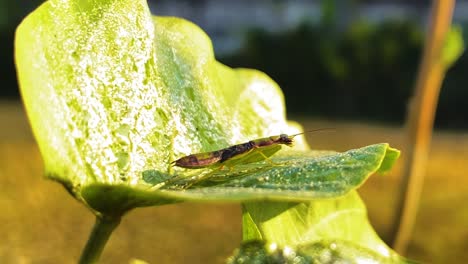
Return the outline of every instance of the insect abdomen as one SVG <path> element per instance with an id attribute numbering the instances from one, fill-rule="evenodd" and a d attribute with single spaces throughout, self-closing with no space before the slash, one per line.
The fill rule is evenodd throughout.
<path id="1" fill-rule="evenodd" d="M 202 168 L 210 166 L 220 161 L 221 159 L 221 154 L 223 154 L 219 151 L 215 151 L 210 153 L 194 154 L 183 157 L 173 162 L 176 166 L 186 168 Z"/>

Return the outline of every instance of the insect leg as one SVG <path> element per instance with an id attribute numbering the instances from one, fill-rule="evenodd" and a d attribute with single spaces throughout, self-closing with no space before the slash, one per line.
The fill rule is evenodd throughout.
<path id="1" fill-rule="evenodd" d="M 217 172 L 219 171 L 222 166 L 219 167 L 214 169 L 210 171 L 191 178 L 191 181 L 187 182 L 183 187 L 185 189 L 187 189 L 194 185 L 203 181 L 209 178 Z"/>

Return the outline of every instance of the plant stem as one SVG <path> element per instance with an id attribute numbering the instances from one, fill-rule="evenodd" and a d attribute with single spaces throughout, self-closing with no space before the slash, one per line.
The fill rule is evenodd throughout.
<path id="1" fill-rule="evenodd" d="M 79 263 L 82 264 L 97 263 L 99 259 L 104 247 L 113 231 L 119 224 L 121 220 L 121 216 L 109 216 L 97 215 L 96 220 L 89 238 L 85 247 L 82 253 Z"/>
<path id="2" fill-rule="evenodd" d="M 455 0 L 434 0 L 432 10 L 431 19 L 425 44 L 424 51 L 417 79 L 414 96 L 410 102 L 410 107 L 406 123 L 408 139 L 408 148 L 405 160 L 401 190 L 395 216 L 392 227 L 392 236 L 393 248 L 401 254 L 404 254 L 409 243 L 413 229 L 416 217 L 426 169 L 434 119 L 440 89 L 446 70 L 447 66 L 441 63 L 441 56 L 447 33 L 450 27 Z"/>

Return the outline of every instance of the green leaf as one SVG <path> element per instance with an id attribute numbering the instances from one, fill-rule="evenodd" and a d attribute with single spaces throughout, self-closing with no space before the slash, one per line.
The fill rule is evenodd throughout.
<path id="1" fill-rule="evenodd" d="M 378 144 L 342 153 L 309 151 L 303 136 L 296 137 L 296 146 L 272 157 L 271 162 L 240 164 L 226 171 L 208 169 L 194 170 L 175 168 L 170 164 L 173 160 L 189 154 L 210 151 L 258 138 L 283 133 L 293 134 L 302 131 L 301 126 L 286 120 L 283 96 L 277 84 L 260 71 L 242 69 L 230 69 L 215 60 L 209 38 L 194 24 L 178 18 L 152 17 L 144 0 L 69 1 L 52 0 L 45 3 L 26 18 L 17 29 L 15 56 L 22 96 L 36 138 L 45 163 L 46 175 L 63 183 L 72 194 L 98 212 L 121 212 L 137 206 L 157 205 L 187 200 L 196 201 L 210 201 L 287 200 L 298 201 L 341 196 L 358 187 L 374 172 L 392 167 L 396 152 L 385 144 Z"/>
<path id="2" fill-rule="evenodd" d="M 382 165 L 389 166 L 398 152 L 394 149 L 388 147 L 388 144 L 378 144 L 342 153 L 326 151 L 288 152 L 273 158 L 274 166 L 267 163 L 255 163 L 236 166 L 232 169 L 224 172 L 216 170 L 203 181 L 199 181 L 199 170 L 192 171 L 193 176 L 169 179 L 169 183 L 161 186 L 161 180 L 171 176 L 158 171 L 145 171 L 142 176 L 156 186 L 150 186 L 143 184 L 134 186 L 97 184 L 91 184 L 84 187 L 81 192 L 82 195 L 91 207 L 98 211 L 110 214 L 114 211 L 125 211 L 135 207 L 154 205 L 183 201 L 243 201 L 264 200 L 287 201 L 309 201 L 318 199 L 340 197 L 359 187 L 370 175 L 378 170 Z M 188 188 L 186 184 L 192 184 Z"/>
<path id="3" fill-rule="evenodd" d="M 172 176 L 168 174 L 166 174 L 156 170 L 147 170 L 142 173 L 142 179 L 146 182 L 150 184 L 154 185 L 165 182 L 165 181 L 169 180 Z"/>
<path id="4" fill-rule="evenodd" d="M 94 184 L 137 186 L 145 182 L 141 172 L 153 170 L 169 174 L 171 170 L 170 162 L 176 158 L 192 153 L 220 148 L 239 142 L 271 134 L 300 132 L 295 125 L 290 126 L 285 118 L 283 97 L 276 83 L 259 71 L 243 69 L 233 70 L 217 62 L 214 57 L 210 40 L 198 27 L 187 21 L 176 18 L 152 17 L 144 0 L 102 1 L 52 0 L 43 4 L 25 19 L 17 29 L 15 43 L 15 56 L 21 92 L 33 131 L 45 163 L 46 175 L 61 182 L 79 199 L 82 188 Z"/>
<path id="5" fill-rule="evenodd" d="M 286 151 L 271 158 L 271 162 L 255 163 L 237 165 L 230 170 L 198 170 L 200 174 L 207 173 L 206 179 L 200 180 L 198 174 L 192 177 L 187 176 L 164 187 L 170 189 L 175 188 L 179 185 L 184 186 L 190 183 L 190 188 L 176 196 L 186 199 L 203 200 L 284 200 L 301 201 L 322 198 L 339 197 L 357 188 L 373 173 L 379 170 L 385 170 L 391 167 L 398 156 L 399 151 L 391 148 L 386 144 L 377 144 L 341 153 L 326 151 L 304 151 L 300 152 Z"/>
<path id="6" fill-rule="evenodd" d="M 352 242 L 335 240 L 317 242 L 304 245 L 295 250 L 289 247 L 280 247 L 274 243 L 269 243 L 259 240 L 245 241 L 241 245 L 228 260 L 229 264 L 253 263 L 264 264 L 262 263 L 277 264 L 303 264 L 342 263 L 404 263 L 412 263 L 412 262 L 402 258 L 393 259 L 385 258 L 375 252 L 369 250 L 361 247 Z"/>
<path id="7" fill-rule="evenodd" d="M 374 264 L 383 263 L 416 263 L 407 259 L 394 255 L 390 257 L 385 257 L 374 251 L 361 247 L 352 241 L 332 240 L 324 240 L 299 247 L 298 252 L 303 256 L 307 256 L 314 260 L 310 263 L 376 263 Z"/>
<path id="8" fill-rule="evenodd" d="M 393 166 L 399 157 L 400 155 L 400 151 L 394 148 L 389 147 L 386 151 L 385 156 L 378 170 L 379 173 L 385 173 L 389 171 Z"/>
<path id="9" fill-rule="evenodd" d="M 380 263 L 384 262 L 399 263 L 405 261 L 391 250 L 376 234 L 368 222 L 366 208 L 357 193 L 354 191 L 343 197 L 332 199 L 315 200 L 307 203 L 292 203 L 254 202 L 244 204 L 243 223 L 243 241 L 261 240 L 276 244 L 280 247 L 289 247 L 295 250 L 299 250 L 307 255 L 315 258 L 328 249 L 331 258 L 350 260 L 360 258 L 374 260 L 369 263 Z"/>
<path id="10" fill-rule="evenodd" d="M 442 55 L 441 57 L 443 65 L 448 69 L 454 64 L 463 53 L 465 48 L 464 45 L 463 34 L 463 30 L 461 26 L 457 25 L 453 25 L 447 33 L 444 46 L 442 50 Z"/>
<path id="11" fill-rule="evenodd" d="M 243 243 L 239 249 L 235 252 L 233 256 L 228 259 L 227 264 L 241 264 L 245 263 L 254 264 L 262 264 L 266 263 L 271 264 L 307 264 L 314 263 L 310 257 L 302 255 L 289 248 L 282 249 L 277 247 L 275 244 L 267 244 L 263 241 L 258 241 L 254 240 Z"/>

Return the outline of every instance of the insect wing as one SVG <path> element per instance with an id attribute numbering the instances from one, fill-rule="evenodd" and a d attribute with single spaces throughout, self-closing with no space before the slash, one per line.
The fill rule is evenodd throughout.
<path id="1" fill-rule="evenodd" d="M 265 160 L 265 157 L 270 157 L 281 149 L 281 145 L 271 145 L 259 148 L 255 148 L 248 152 L 240 155 L 238 155 L 222 163 L 224 165 L 228 167 L 232 167 L 238 164 L 244 164 L 258 162 Z"/>
<path id="2" fill-rule="evenodd" d="M 264 147 L 258 148 L 251 154 L 252 155 L 245 160 L 249 163 L 254 162 L 264 161 L 266 156 L 268 158 L 273 155 L 277 152 L 282 148 L 282 145 L 276 144 L 278 145 L 271 145 Z"/>

